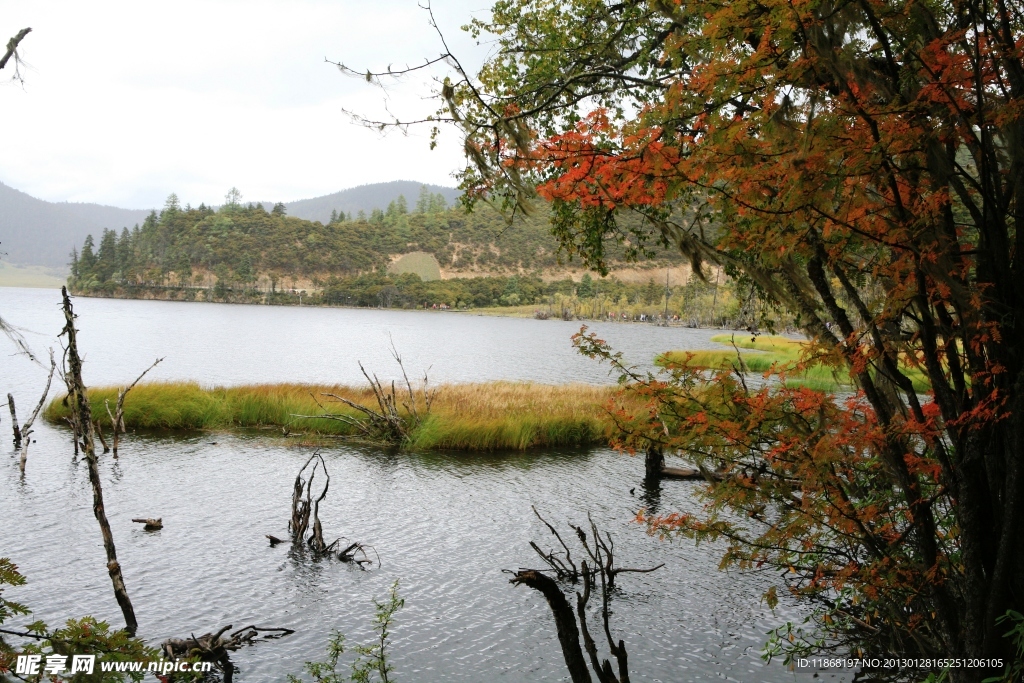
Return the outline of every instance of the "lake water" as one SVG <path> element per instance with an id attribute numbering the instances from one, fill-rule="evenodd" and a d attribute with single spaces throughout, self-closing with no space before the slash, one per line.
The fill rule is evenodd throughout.
<path id="1" fill-rule="evenodd" d="M 623 575 L 613 601 L 613 632 L 626 642 L 634 681 L 810 681 L 810 676 L 758 658 L 768 630 L 801 615 L 785 602 L 773 615 L 759 600 L 774 576 L 717 571 L 719 547 L 650 538 L 630 519 L 640 506 L 667 511 L 694 509 L 693 482 L 666 482 L 656 491 L 642 487 L 642 462 L 604 448 L 473 455 L 458 453 L 390 453 L 343 445 L 324 450 L 333 485 L 320 513 L 328 539 L 342 536 L 374 545 L 382 560 L 381 568 L 363 572 L 336 561 L 315 561 L 284 546 L 269 548 L 263 534 L 286 535 L 292 480 L 310 451 L 283 439 L 218 433 L 170 437 L 126 435 L 119 460 L 101 457 L 105 500 L 126 582 L 140 622 L 140 636 L 152 642 L 247 624 L 293 628 L 296 634 L 236 652 L 237 681 L 282 681 L 309 659 L 321 659 L 329 632 L 338 628 L 352 644 L 369 641 L 374 597 L 381 598 L 396 578 L 407 606 L 398 613 L 393 640 L 396 681 L 568 681 L 548 606 L 538 592 L 511 586 L 502 570 L 535 565 L 529 540 L 549 548 L 549 536 L 529 508 L 533 504 L 553 523 L 584 522 L 588 513 L 614 536 L 621 566 L 667 566 L 651 575 Z M 574 353 L 569 342 L 580 323 L 499 318 L 452 313 L 249 306 L 77 298 L 76 303 L 87 385 L 127 383 L 157 357 L 166 357 L 151 379 L 189 379 L 216 386 L 275 381 L 362 383 L 357 361 L 387 377 L 395 373 L 387 348 L 392 339 L 413 375 L 429 367 L 432 383 L 501 380 L 608 383 L 607 369 Z M 23 479 L 8 437 L 2 437 L 0 475 L 0 555 L 12 558 L 29 582 L 7 594 L 50 622 L 87 613 L 122 624 L 109 582 L 84 461 L 72 459 L 69 435 L 60 429 L 39 423 Z M 674 348 L 711 348 L 712 331 L 597 322 L 592 328 L 635 363 L 648 366 L 655 353 Z M 54 345 L 62 324 L 58 291 L 0 288 L 0 316 L 20 327 L 35 350 Z M 23 417 L 37 399 L 46 375 L 0 338 L 0 395 L 13 392 Z M 165 529 L 147 534 L 129 519 L 162 516 Z M 5 414 L 0 434 L 10 434 Z"/>

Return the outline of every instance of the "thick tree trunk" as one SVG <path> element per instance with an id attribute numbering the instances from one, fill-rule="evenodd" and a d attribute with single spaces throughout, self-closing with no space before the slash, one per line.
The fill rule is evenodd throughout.
<path id="1" fill-rule="evenodd" d="M 523 584 L 541 592 L 548 601 L 555 619 L 558 637 L 569 672 L 573 683 L 588 683 L 592 681 L 580 643 L 580 636 L 573 610 L 556 582 L 537 571 L 527 570 L 518 572 L 510 582 L 516 585 Z"/>
<path id="2" fill-rule="evenodd" d="M 647 449 L 645 456 L 645 480 L 648 482 L 656 482 L 662 478 L 665 462 L 664 454 L 661 448 L 652 444 Z"/>
<path id="3" fill-rule="evenodd" d="M 94 502 L 94 513 L 100 527 L 107 558 L 107 569 L 112 582 L 115 596 L 126 622 L 126 630 L 133 636 L 137 630 L 137 621 L 124 582 L 111 530 L 105 512 L 100 476 L 95 448 L 91 409 L 81 374 L 82 364 L 78 351 L 73 309 L 66 288 L 62 288 L 63 307 L 66 323 L 63 333 L 67 338 L 67 367 L 65 375 L 68 386 L 68 399 L 77 423 L 81 429 L 82 447 L 87 461 Z"/>

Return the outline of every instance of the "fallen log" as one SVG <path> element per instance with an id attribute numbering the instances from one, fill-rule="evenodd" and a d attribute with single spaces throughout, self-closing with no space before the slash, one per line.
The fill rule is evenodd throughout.
<path id="1" fill-rule="evenodd" d="M 163 529 L 162 518 L 133 518 L 131 522 L 144 524 L 144 531 L 151 531 Z"/>
<path id="2" fill-rule="evenodd" d="M 170 660 L 193 658 L 214 663 L 222 670 L 224 683 L 232 683 L 234 668 L 227 653 L 263 640 L 276 639 L 292 634 L 294 630 L 283 628 L 266 628 L 250 625 L 236 631 L 227 636 L 223 635 L 233 627 L 229 624 L 215 633 L 207 633 L 198 637 L 191 635 L 187 638 L 170 638 L 160 643 L 160 651 Z"/>
<path id="3" fill-rule="evenodd" d="M 709 478 L 716 481 L 722 481 L 727 477 L 724 473 L 716 471 L 703 471 L 699 469 L 667 467 L 663 467 L 661 471 L 661 476 L 668 479 L 689 480 L 696 480 L 705 481 Z"/>
<path id="4" fill-rule="evenodd" d="M 665 478 L 688 480 L 703 480 L 703 475 L 698 469 L 669 467 L 666 466 L 661 469 L 661 476 Z"/>

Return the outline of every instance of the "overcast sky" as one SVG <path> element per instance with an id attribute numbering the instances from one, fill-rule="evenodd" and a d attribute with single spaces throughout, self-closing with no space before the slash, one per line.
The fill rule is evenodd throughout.
<path id="1" fill-rule="evenodd" d="M 442 47 L 416 0 L 232 0 L 118 1 L 0 0 L 0 36 L 3 44 L 22 27 L 33 27 L 22 44 L 24 85 L 10 82 L 11 64 L 0 74 L 0 109 L 4 125 L 0 140 L 0 181 L 44 200 L 102 203 L 132 208 L 159 207 L 171 191 L 185 203 L 220 203 L 229 187 L 237 185 L 246 200 L 292 200 L 316 196 L 365 183 L 402 179 L 450 185 L 463 160 L 455 131 L 446 131 L 437 150 L 429 151 L 427 128 L 384 136 L 353 124 L 340 110 L 344 108 L 372 115 L 384 113 L 385 94 L 361 80 L 342 76 L 324 57 L 360 68 L 414 63 L 439 54 Z M 470 63 L 479 64 L 485 54 L 458 28 L 473 16 L 487 17 L 489 0 L 434 0 L 434 13 L 453 50 Z M 399 114 L 426 114 L 436 107 L 425 99 L 429 86 L 421 79 L 409 79 L 389 90 L 387 108 Z"/>

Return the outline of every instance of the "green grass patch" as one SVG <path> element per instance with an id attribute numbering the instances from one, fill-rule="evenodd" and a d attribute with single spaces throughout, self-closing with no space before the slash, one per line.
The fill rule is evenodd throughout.
<path id="1" fill-rule="evenodd" d="M 14 265 L 5 261 L 0 261 L 0 287 L 16 287 L 59 288 L 65 284 L 65 277 L 57 270 L 41 266 L 24 266 Z"/>
<path id="2" fill-rule="evenodd" d="M 786 337 L 761 335 L 756 337 L 744 333 L 735 335 L 723 334 L 712 337 L 712 341 L 727 346 L 736 345 L 745 370 L 752 373 L 766 373 L 774 366 L 792 368 L 799 360 L 807 342 Z M 804 387 L 821 391 L 849 390 L 853 387 L 850 378 L 840 370 L 820 364 L 810 364 L 801 370 L 790 369 L 786 376 L 786 387 Z M 730 369 L 738 366 L 739 362 L 736 349 L 722 350 L 670 351 L 656 358 L 656 363 L 663 365 L 670 362 L 682 363 L 689 357 L 691 366 L 712 369 Z M 927 391 L 930 386 L 924 374 L 915 368 L 904 367 L 903 371 L 911 379 L 917 391 Z"/>
<path id="3" fill-rule="evenodd" d="M 581 446 L 606 443 L 611 424 L 604 409 L 616 388 L 585 385 L 547 385 L 528 383 L 496 382 L 481 384 L 439 386 L 429 414 L 412 432 L 409 446 L 419 449 L 440 449 L 480 451 L 506 449 L 522 450 L 540 447 Z M 191 430 L 272 429 L 318 436 L 355 436 L 357 430 L 344 422 L 315 416 L 327 413 L 357 417 L 358 411 L 323 395 L 333 393 L 366 406 L 377 407 L 369 388 L 288 384 L 204 388 L 194 381 L 140 384 L 125 398 L 125 426 L 130 430 L 186 431 Z M 99 387 L 88 391 L 93 414 L 107 430 L 112 425 L 105 405 L 115 408 L 117 388 Z M 70 413 L 62 395 L 49 403 L 43 416 L 52 423 L 63 423 Z M 418 396 L 418 410 L 425 414 L 422 396 Z"/>
<path id="4" fill-rule="evenodd" d="M 398 275 L 408 273 L 413 273 L 419 276 L 423 282 L 441 279 L 440 265 L 435 256 L 426 252 L 410 252 L 402 256 L 390 264 L 387 269 L 389 273 Z"/>

